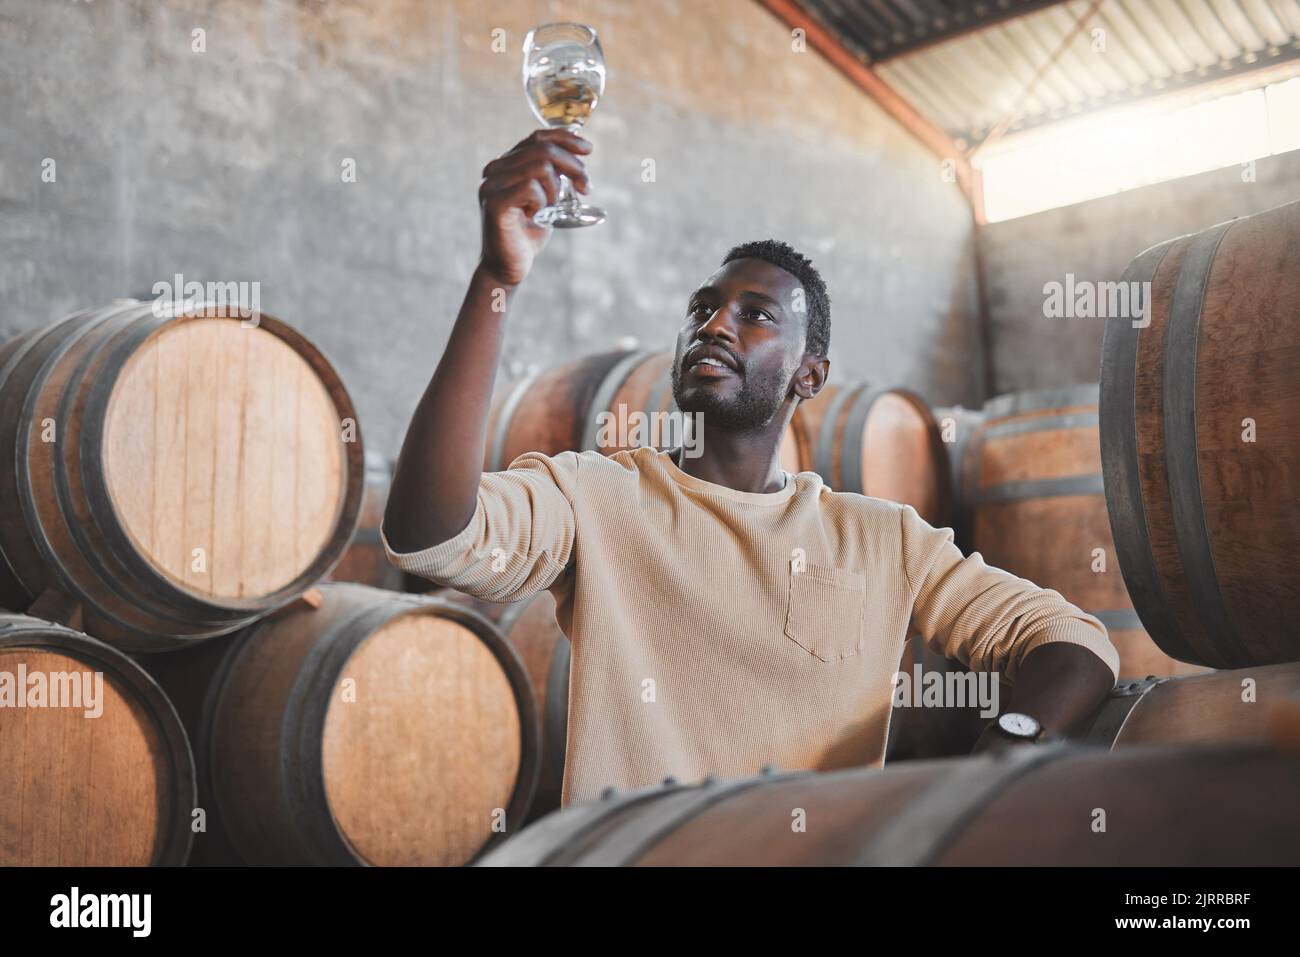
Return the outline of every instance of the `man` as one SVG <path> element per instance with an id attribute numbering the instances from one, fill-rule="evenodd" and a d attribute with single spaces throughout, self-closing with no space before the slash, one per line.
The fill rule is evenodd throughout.
<path id="1" fill-rule="evenodd" d="M 896 668 L 910 627 L 933 648 L 976 669 L 999 670 L 1015 687 L 1016 717 L 1005 730 L 990 724 L 978 747 L 1060 733 L 1096 709 L 1117 678 L 1118 656 L 1102 624 L 1052 592 L 960 553 L 949 529 L 933 529 L 909 506 L 828 489 L 812 471 L 790 476 L 778 466 L 778 444 L 798 402 L 815 397 L 828 377 L 829 300 L 813 265 L 786 245 L 770 241 L 739 246 L 690 298 L 676 346 L 672 392 L 682 412 L 703 414 L 698 458 L 643 447 L 607 457 L 596 451 L 521 455 L 503 472 L 482 474 L 487 419 L 509 303 L 550 234 L 530 221 L 534 211 L 557 198 L 559 173 L 585 193 L 590 185 L 582 159 L 591 144 L 570 132 L 543 129 L 485 167 L 479 194 L 483 229 L 481 257 L 438 367 L 413 416 L 393 479 L 384 524 L 385 547 L 398 567 L 484 599 L 511 602 L 551 588 L 572 653 L 564 804 L 594 798 L 607 788 L 755 774 L 769 762 L 784 770 L 879 764 L 883 759 Z"/>

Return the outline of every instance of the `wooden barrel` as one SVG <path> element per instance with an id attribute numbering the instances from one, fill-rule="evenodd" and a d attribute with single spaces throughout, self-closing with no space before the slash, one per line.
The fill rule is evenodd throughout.
<path id="1" fill-rule="evenodd" d="M 624 360 L 607 375 L 593 402 L 594 413 L 611 412 L 617 418 L 621 411 L 627 417 L 634 412 L 679 415 L 672 392 L 671 373 L 673 354 L 669 352 L 635 351 L 626 354 Z M 589 421 L 583 440 L 583 448 L 598 449 L 608 455 L 637 446 L 635 441 L 620 443 L 615 436 L 613 441 L 603 441 L 597 419 Z M 681 440 L 677 434 L 661 427 L 657 434 L 649 434 L 640 444 L 668 450 Z"/>
<path id="2" fill-rule="evenodd" d="M 436 597 L 470 607 L 491 620 L 518 654 L 524 665 L 537 707 L 541 753 L 538 787 L 525 823 L 559 808 L 561 803 L 566 746 L 569 687 L 570 642 L 558 625 L 554 596 L 547 589 L 521 601 L 508 603 L 485 602 L 448 588 L 435 591 Z"/>
<path id="3" fill-rule="evenodd" d="M 971 516 L 962 495 L 965 455 L 971 438 L 983 420 L 983 409 L 971 409 L 960 406 L 948 406 L 934 408 L 934 416 L 947 451 L 950 487 L 955 492 L 951 514 L 956 544 L 964 554 L 969 555 L 975 550 L 971 542 Z"/>
<path id="4" fill-rule="evenodd" d="M 1173 658 L 1227 669 L 1300 660 L 1300 579 L 1293 568 L 1300 541 L 1300 432 L 1294 419 L 1300 404 L 1300 203 L 1294 203 L 1157 245 L 1134 258 L 1122 280 L 1128 283 L 1150 283 L 1149 306 L 1143 319 L 1109 319 L 1103 338 L 1101 395 L 1102 457 L 1110 518 L 1121 568 L 1136 609 L 1155 642 Z"/>
<path id="5" fill-rule="evenodd" d="M 595 405 L 597 395 L 613 372 L 620 379 L 626 376 L 629 356 L 637 355 L 624 350 L 589 355 L 572 362 L 540 371 L 498 391 L 489 416 L 484 471 L 505 470 L 517 456 L 531 450 L 554 456 L 564 451 L 582 451 L 595 446 L 587 444 L 595 428 L 595 415 L 602 410 Z"/>
<path id="6" fill-rule="evenodd" d="M 1067 745 L 1043 745 L 953 760 L 914 762 L 892 768 L 782 774 L 641 789 L 573 805 L 539 821 L 480 860 L 484 866 L 868 866 L 891 865 L 1038 866 L 1294 866 L 1300 863 L 1300 762 L 1269 747 L 1136 747 L 1116 751 Z"/>
<path id="7" fill-rule="evenodd" d="M 917 393 L 897 388 L 874 388 L 863 383 L 842 386 L 826 385 L 813 400 L 800 403 L 790 426 L 813 451 L 812 467 L 828 486 L 838 491 L 853 492 L 912 505 L 923 519 L 937 527 L 949 527 L 952 519 L 952 496 L 946 449 L 931 409 Z"/>
<path id="8" fill-rule="evenodd" d="M 389 561 L 381 537 L 382 523 L 392 477 L 392 463 L 381 455 L 368 451 L 365 455 L 365 476 L 364 491 L 356 529 L 341 558 L 327 576 L 330 581 L 353 582 L 396 591 L 403 591 L 404 574 Z"/>
<path id="9" fill-rule="evenodd" d="M 488 422 L 488 439 L 484 465 L 486 471 L 502 471 L 521 453 L 535 450 L 551 456 L 563 451 L 598 450 L 608 455 L 636 446 L 634 442 L 603 441 L 601 413 L 613 413 L 614 422 L 627 421 L 633 413 L 678 413 L 671 389 L 672 352 L 625 350 L 594 355 L 535 374 L 501 389 L 494 399 Z M 794 431 L 787 429 L 778 452 L 782 468 L 794 475 L 809 468 L 808 451 Z M 662 425 L 641 443 L 665 450 L 679 443 L 684 421 L 680 419 L 670 430 Z"/>
<path id="10" fill-rule="evenodd" d="M 1269 738 L 1273 714 L 1300 695 L 1300 663 L 1285 664 L 1208 672 L 1200 674 L 1122 682 L 1110 693 L 1105 704 L 1076 734 L 1088 743 L 1114 748 L 1151 744 L 1211 744 L 1263 742 Z"/>
<path id="11" fill-rule="evenodd" d="M 539 746 L 534 702 L 522 663 L 490 622 L 465 607 L 436 599 L 400 594 L 349 583 L 327 583 L 318 587 L 319 608 L 302 601 L 239 634 L 191 651 L 156 657 L 149 663 L 191 727 L 205 794 L 229 844 L 243 862 L 253 864 L 459 865 L 522 825 L 536 784 Z"/>
<path id="12" fill-rule="evenodd" d="M 195 773 L 189 745 L 175 710 L 156 683 L 126 655 L 81 633 L 31 617 L 0 612 L 0 866 L 114 866 L 179 865 L 185 863 L 191 847 L 191 814 L 196 805 Z"/>
<path id="13" fill-rule="evenodd" d="M 989 564 L 1059 592 L 1069 601 L 1102 620 L 1120 656 L 1120 678 L 1137 678 L 1197 672 L 1202 668 L 1173 659 L 1152 642 L 1133 607 L 1118 562 L 1109 522 L 1101 472 L 1097 385 L 1014 393 L 988 401 L 967 443 L 963 457 L 962 508 L 969 516 L 972 546 Z"/>
<path id="14" fill-rule="evenodd" d="M 295 330 L 264 314 L 256 324 L 219 316 L 210 306 L 178 319 L 156 316 L 149 302 L 94 309 L 19 337 L 0 351 L 0 442 L 14 466 L 0 471 L 0 594 L 7 607 L 40 613 L 56 604 L 79 608 L 86 631 L 128 650 L 161 650 L 237 629 L 301 594 L 337 560 L 352 532 L 361 500 L 363 452 L 353 407 L 337 374 L 318 350 Z"/>

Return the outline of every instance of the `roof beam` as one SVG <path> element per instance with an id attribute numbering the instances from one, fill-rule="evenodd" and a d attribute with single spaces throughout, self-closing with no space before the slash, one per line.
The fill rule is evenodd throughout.
<path id="1" fill-rule="evenodd" d="M 830 32 L 792 0 L 759 0 L 760 4 L 789 27 L 803 30 L 807 44 L 818 52 L 876 102 L 882 109 L 939 158 L 950 163 L 956 182 L 971 204 L 977 221 L 983 221 L 982 199 L 968 160 L 948 135 L 919 112 L 854 53 L 850 51 Z"/>

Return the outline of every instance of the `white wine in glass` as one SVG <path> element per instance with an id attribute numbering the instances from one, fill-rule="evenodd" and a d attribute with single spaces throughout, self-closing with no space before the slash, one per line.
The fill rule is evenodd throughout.
<path id="1" fill-rule="evenodd" d="M 537 27 L 529 32 L 524 42 L 523 83 L 530 108 L 545 126 L 576 131 L 585 125 L 603 93 L 605 82 L 605 67 L 602 50 L 595 30 L 585 25 L 573 23 L 554 23 Z M 599 224 L 607 219 L 604 210 L 580 203 L 567 177 L 560 174 L 561 191 L 556 203 L 542 208 L 533 216 L 537 225 L 570 228 Z"/>

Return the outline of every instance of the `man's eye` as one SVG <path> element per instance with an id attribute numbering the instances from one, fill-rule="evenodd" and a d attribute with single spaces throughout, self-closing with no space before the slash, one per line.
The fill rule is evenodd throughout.
<path id="1" fill-rule="evenodd" d="M 748 313 L 748 317 L 758 321 L 771 321 L 771 317 L 767 315 L 767 314 L 757 310 L 750 310 Z"/>
<path id="2" fill-rule="evenodd" d="M 706 303 L 696 303 L 690 308 L 689 313 L 691 315 L 697 315 L 702 309 L 707 312 L 708 308 Z"/>

